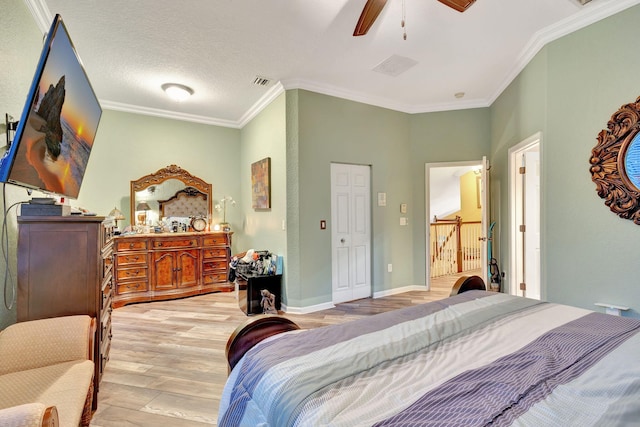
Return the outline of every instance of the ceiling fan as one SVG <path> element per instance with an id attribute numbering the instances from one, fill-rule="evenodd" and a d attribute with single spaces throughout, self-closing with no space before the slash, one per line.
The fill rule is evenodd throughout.
<path id="1" fill-rule="evenodd" d="M 354 31 L 353 36 L 360 36 L 365 35 L 374 23 L 387 2 L 387 0 L 367 0 Z M 437 0 L 440 2 L 460 12 L 463 12 L 469 8 L 476 0 Z"/>

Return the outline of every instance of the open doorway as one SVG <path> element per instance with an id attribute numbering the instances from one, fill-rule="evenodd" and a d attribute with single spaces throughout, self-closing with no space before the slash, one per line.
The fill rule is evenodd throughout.
<path id="1" fill-rule="evenodd" d="M 541 223 L 540 219 L 541 203 L 540 197 L 541 155 L 541 133 L 537 133 L 509 149 L 510 223 L 510 268 L 509 293 L 536 299 L 541 299 L 540 270 L 540 237 Z"/>
<path id="2" fill-rule="evenodd" d="M 487 189 L 486 159 L 476 161 L 432 163 L 425 164 L 426 238 L 426 279 L 427 289 L 431 289 L 431 281 L 436 279 L 440 283 L 449 280 L 452 286 L 460 275 L 479 275 L 487 282 L 487 241 L 486 237 L 487 223 Z"/>

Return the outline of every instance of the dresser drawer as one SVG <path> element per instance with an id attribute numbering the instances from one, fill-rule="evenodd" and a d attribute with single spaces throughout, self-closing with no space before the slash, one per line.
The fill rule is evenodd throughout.
<path id="1" fill-rule="evenodd" d="M 101 333 L 101 342 L 103 342 L 107 340 L 110 340 L 111 336 L 111 331 L 112 325 L 111 320 L 111 316 L 106 316 L 101 322 L 100 335 Z"/>
<path id="2" fill-rule="evenodd" d="M 147 262 L 146 253 L 142 252 L 138 253 L 133 253 L 117 254 L 117 265 L 120 267 L 129 265 L 142 264 L 146 264 Z"/>
<path id="3" fill-rule="evenodd" d="M 223 246 L 228 244 L 227 240 L 227 236 L 223 234 L 219 235 L 217 235 L 207 236 L 203 238 L 203 246 Z"/>
<path id="4" fill-rule="evenodd" d="M 152 245 L 153 249 L 162 249 L 185 248 L 198 247 L 197 239 L 193 238 L 194 239 L 180 239 L 170 240 L 166 239 L 160 240 L 153 240 Z"/>
<path id="5" fill-rule="evenodd" d="M 111 308 L 112 294 L 112 286 L 110 283 L 107 288 L 103 289 L 101 303 L 101 311 L 103 311 L 107 310 Z"/>
<path id="6" fill-rule="evenodd" d="M 147 240 L 135 240 L 121 239 L 123 240 L 118 240 L 116 244 L 117 252 L 132 251 L 142 251 L 147 249 Z"/>
<path id="7" fill-rule="evenodd" d="M 147 268 L 146 264 L 141 266 L 134 267 L 128 268 L 119 268 L 117 271 L 117 280 L 118 282 L 122 280 L 129 279 L 138 279 L 147 277 Z"/>
<path id="8" fill-rule="evenodd" d="M 104 294 L 104 292 L 109 292 L 113 282 L 113 277 L 112 273 L 113 273 L 110 269 L 103 277 L 101 283 L 100 288 Z"/>
<path id="9" fill-rule="evenodd" d="M 100 375 L 104 374 L 104 370 L 109 359 L 111 340 L 107 339 L 103 344 L 101 348 L 101 353 L 100 357 L 99 366 Z"/>
<path id="10" fill-rule="evenodd" d="M 142 292 L 146 292 L 148 289 L 148 285 L 147 281 L 132 281 L 134 282 L 122 283 L 117 284 L 117 294 L 120 295 L 132 293 Z"/>
<path id="11" fill-rule="evenodd" d="M 221 260 L 205 260 L 203 263 L 203 271 L 206 272 L 214 270 L 226 270 L 226 259 L 225 261 Z"/>
<path id="12" fill-rule="evenodd" d="M 203 281 L 204 285 L 216 283 L 223 283 L 227 282 L 227 275 L 226 271 L 222 271 L 220 272 L 215 272 L 207 273 L 203 274 Z"/>
<path id="13" fill-rule="evenodd" d="M 207 259 L 208 258 L 222 258 L 226 260 L 227 256 L 227 252 L 226 248 L 207 248 L 203 249 L 203 258 Z"/>

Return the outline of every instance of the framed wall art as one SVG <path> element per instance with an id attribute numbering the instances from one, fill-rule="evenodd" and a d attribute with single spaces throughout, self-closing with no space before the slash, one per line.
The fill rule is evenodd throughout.
<path id="1" fill-rule="evenodd" d="M 252 203 L 252 207 L 257 210 L 262 209 L 271 209 L 271 203 L 270 166 L 270 158 L 268 157 L 251 164 Z"/>
<path id="2" fill-rule="evenodd" d="M 592 154 L 590 159 L 592 180 L 596 185 L 596 191 L 610 210 L 622 218 L 631 220 L 636 224 L 640 225 L 640 96 L 635 102 L 623 105 L 611 117 L 606 128 L 598 134 L 596 147 L 592 148 Z"/>

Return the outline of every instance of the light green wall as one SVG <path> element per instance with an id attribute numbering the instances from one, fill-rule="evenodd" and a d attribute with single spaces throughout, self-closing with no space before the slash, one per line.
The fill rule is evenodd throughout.
<path id="1" fill-rule="evenodd" d="M 302 90 L 287 91 L 287 163 L 290 176 L 288 192 L 288 251 L 290 259 L 288 265 L 288 306 L 305 307 L 331 302 L 331 209 L 330 166 L 332 162 L 371 165 L 372 217 L 372 282 L 374 294 L 408 286 L 425 285 L 425 175 L 425 163 L 480 159 L 489 152 L 490 132 L 489 108 L 416 115 L 407 114 Z M 399 226 L 400 203 L 408 203 L 408 226 Z M 377 192 L 387 193 L 387 207 L 379 207 L 376 202 Z M 320 220 L 327 220 L 327 230 L 321 230 L 319 226 Z M 386 272 L 388 263 L 393 264 L 393 273 Z"/>
<path id="2" fill-rule="evenodd" d="M 596 138 L 601 129 L 606 129 L 608 119 L 621 105 L 635 101 L 640 94 L 640 58 L 636 53 L 637 26 L 640 21 L 640 5 L 607 19 L 555 42 L 548 46 L 549 72 L 548 132 L 545 159 L 548 171 L 548 200 L 545 254 L 543 262 L 546 266 L 547 296 L 550 300 L 594 309 L 593 302 L 604 302 L 631 306 L 634 310 L 629 314 L 640 317 L 640 264 L 637 257 L 640 252 L 640 227 L 613 214 L 597 194 L 589 171 L 591 150 L 596 144 Z"/>
<path id="3" fill-rule="evenodd" d="M 287 252 L 286 210 L 287 198 L 286 169 L 286 94 L 281 94 L 255 118 L 241 130 L 239 181 L 241 193 L 236 196 L 240 202 L 244 216 L 234 238 L 239 252 L 252 248 L 258 250 L 268 250 L 276 254 L 284 256 Z M 267 157 L 271 160 L 271 208 L 266 210 L 256 210 L 252 208 L 251 164 Z M 284 257 L 283 302 L 287 304 L 286 287 L 287 258 Z"/>
<path id="4" fill-rule="evenodd" d="M 547 51 L 543 49 L 505 90 L 491 107 L 491 145 L 490 164 L 491 220 L 497 222 L 494 231 L 494 255 L 498 260 L 499 267 L 505 274 L 503 285 L 505 290 L 509 279 L 509 258 L 510 251 L 509 238 L 510 220 L 508 208 L 509 196 L 508 161 L 508 149 L 540 131 L 543 135 L 542 150 L 541 203 L 542 207 L 541 218 L 541 226 L 544 230 L 547 219 L 544 208 L 549 202 L 545 191 L 548 180 L 546 174 L 546 150 L 547 84 Z M 544 245 L 547 232 L 541 231 L 541 244 Z M 543 263 L 541 267 L 543 277 L 546 267 Z M 543 298 L 546 290 L 542 289 Z"/>
<path id="5" fill-rule="evenodd" d="M 298 280 L 299 295 L 292 295 L 288 305 L 302 307 L 331 302 L 331 209 L 330 166 L 332 162 L 350 163 L 371 166 L 372 178 L 371 184 L 372 194 L 387 192 L 387 208 L 374 206 L 372 213 L 372 279 L 374 292 L 412 284 L 412 227 L 399 227 L 397 208 L 401 202 L 408 202 L 411 197 L 408 140 L 408 118 L 406 114 L 302 90 L 287 91 L 287 107 L 296 108 L 297 113 L 287 113 L 287 151 L 289 170 L 293 181 L 297 172 L 297 185 L 289 196 L 293 200 L 288 212 L 297 216 L 297 221 L 289 224 L 289 233 L 295 227 L 290 238 L 289 253 L 295 250 L 298 260 L 295 278 L 288 277 L 290 287 L 295 287 Z M 394 263 L 394 273 L 386 273 L 386 263 Z M 320 230 L 320 220 L 327 220 L 327 230 Z"/>
<path id="6" fill-rule="evenodd" d="M 115 205 L 128 217 L 120 226 L 130 223 L 129 208 L 130 181 L 134 180 L 172 164 L 176 165 L 212 184 L 214 205 L 224 195 L 240 195 L 240 184 L 237 178 L 240 159 L 240 130 L 108 110 L 104 110 L 78 201 L 73 203 L 105 216 Z M 242 206 L 227 209 L 227 221 L 231 223 L 232 229 L 240 229 L 242 224 Z M 213 222 L 221 221 L 221 213 L 214 211 Z"/>
<path id="7" fill-rule="evenodd" d="M 425 284 L 426 272 L 426 230 L 427 216 L 425 210 L 425 163 L 471 161 L 482 160 L 483 156 L 489 156 L 490 133 L 490 112 L 488 108 L 482 108 L 443 112 L 410 115 L 410 162 L 412 190 L 410 209 L 414 235 L 412 253 L 414 261 L 413 284 Z"/>
<path id="8" fill-rule="evenodd" d="M 19 120 L 31 84 L 42 46 L 42 35 L 25 5 L 22 1 L 12 1 L 11 7 L 5 6 L 0 14 L 0 57 L 3 65 L 0 69 L 0 146 L 4 147 L 6 142 L 4 118 L 5 113 L 12 115 L 15 120 Z M 17 245 L 16 228 L 16 208 L 12 208 L 6 218 L 9 238 L 7 255 L 9 268 L 9 276 L 4 262 L 0 262 L 0 274 L 2 284 L 0 288 L 0 330 L 16 321 L 16 314 L 15 305 L 11 305 L 14 295 L 13 289 L 16 284 L 16 249 Z M 4 189 L 6 196 L 6 207 L 12 206 L 14 203 L 30 199 L 25 190 L 11 185 L 6 185 Z"/>
<path id="9" fill-rule="evenodd" d="M 546 46 L 492 106 L 492 157 L 501 181 L 500 215 L 507 218 L 506 150 L 539 130 L 543 131 L 542 226 L 542 278 L 543 294 L 547 300 L 593 309 L 595 301 L 630 306 L 633 310 L 626 315 L 640 316 L 640 287 L 638 281 L 640 270 L 637 255 L 640 251 L 640 228 L 628 220 L 621 219 L 609 210 L 597 194 L 589 172 L 589 158 L 598 133 L 605 128 L 610 117 L 623 104 L 633 102 L 640 93 L 640 59 L 635 53 L 636 26 L 640 19 L 640 7 L 636 6 L 553 42 Z M 505 245 L 507 234 L 503 228 L 501 243 Z M 501 256 L 503 265 L 507 259 L 503 250 Z"/>
<path id="10" fill-rule="evenodd" d="M 300 183 L 298 178 L 300 171 L 299 146 L 300 142 L 299 127 L 299 94 L 298 90 L 286 91 L 285 100 L 285 110 L 286 121 L 285 125 L 286 135 L 285 149 L 286 153 L 286 174 L 287 196 L 286 206 L 287 226 L 286 283 L 286 289 L 287 305 L 300 307 L 302 299 L 302 288 L 301 263 L 302 255 L 300 249 Z"/>

